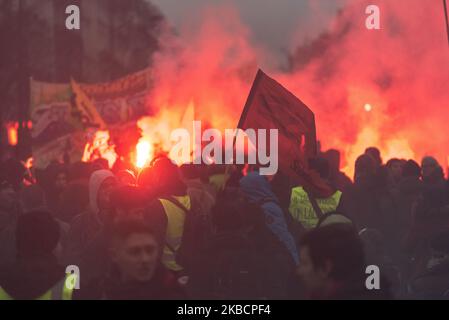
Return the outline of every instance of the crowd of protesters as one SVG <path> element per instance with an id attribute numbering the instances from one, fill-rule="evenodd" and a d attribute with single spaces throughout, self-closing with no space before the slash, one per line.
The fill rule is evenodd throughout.
<path id="1" fill-rule="evenodd" d="M 449 184 L 439 163 L 432 157 L 424 157 L 420 164 L 412 160 L 390 159 L 384 165 L 378 148 L 369 148 L 355 161 L 355 173 L 352 180 L 340 171 L 340 156 L 338 150 L 329 150 L 310 160 L 307 166 L 318 174 L 330 190 L 324 195 L 305 186 L 294 185 L 282 172 L 272 176 L 261 176 L 256 169 L 247 166 L 199 165 L 186 164 L 179 167 L 163 156 L 155 158 L 149 166 L 138 172 L 121 168 L 109 169 L 107 161 L 99 160 L 89 163 L 80 162 L 69 164 L 51 163 L 45 170 L 27 169 L 21 162 L 11 159 L 3 161 L 0 170 L 0 299 L 449 299 Z M 373 288 L 367 285 L 369 275 L 366 271 L 369 264 L 379 268 L 379 284 Z M 79 270 L 75 277 L 66 271 L 69 265 Z M 76 285 L 67 286 L 69 276 Z"/>

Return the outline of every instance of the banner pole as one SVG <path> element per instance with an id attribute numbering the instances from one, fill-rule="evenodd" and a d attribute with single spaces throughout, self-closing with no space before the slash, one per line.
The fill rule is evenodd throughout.
<path id="1" fill-rule="evenodd" d="M 449 20 L 448 16 L 447 5 L 446 0 L 443 0 L 444 13 L 445 15 L 446 28 L 448 40 L 448 46 L 449 44 Z"/>

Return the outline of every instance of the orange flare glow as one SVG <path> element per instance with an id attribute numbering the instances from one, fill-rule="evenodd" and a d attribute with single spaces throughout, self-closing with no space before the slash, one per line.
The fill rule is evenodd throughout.
<path id="1" fill-rule="evenodd" d="M 18 125 L 17 122 L 15 123 L 8 123 L 7 126 L 8 144 L 12 146 L 16 146 L 18 142 L 18 134 L 17 129 Z"/>
<path id="2" fill-rule="evenodd" d="M 136 148 L 136 167 L 139 168 L 143 168 L 153 156 L 153 152 L 151 144 L 146 140 L 142 140 L 142 139 L 137 143 Z"/>

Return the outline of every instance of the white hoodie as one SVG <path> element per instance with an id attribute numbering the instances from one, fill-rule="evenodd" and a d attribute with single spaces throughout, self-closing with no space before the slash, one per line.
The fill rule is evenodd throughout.
<path id="1" fill-rule="evenodd" d="M 98 170 L 92 173 L 92 174 L 89 181 L 89 203 L 91 212 L 96 215 L 99 213 L 98 200 L 98 194 L 101 184 L 108 178 L 115 178 L 114 174 L 111 171 L 104 169 L 100 170 Z"/>

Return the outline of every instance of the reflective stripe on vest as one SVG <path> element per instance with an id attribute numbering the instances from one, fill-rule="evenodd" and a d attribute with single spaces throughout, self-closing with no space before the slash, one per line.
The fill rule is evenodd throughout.
<path id="1" fill-rule="evenodd" d="M 176 263 L 176 252 L 179 248 L 181 244 L 184 226 L 185 218 L 185 212 L 175 204 L 168 200 L 164 199 L 159 199 L 163 207 L 167 217 L 167 223 L 166 242 L 168 246 L 166 245 L 163 250 L 162 261 L 165 266 L 169 269 L 175 271 L 179 271 L 183 269 L 181 266 Z M 190 198 L 187 194 L 186 196 L 173 196 L 189 211 L 191 207 Z"/>
<path id="2" fill-rule="evenodd" d="M 312 205 L 309 200 L 308 195 L 302 187 L 296 187 L 292 189 L 290 202 L 289 211 L 291 215 L 294 219 L 298 221 L 307 229 L 312 228 L 316 226 L 319 220 Z M 316 198 L 317 203 L 324 215 L 329 212 L 335 211 L 338 206 L 341 196 L 341 192 L 337 190 L 333 195 L 327 198 Z"/>
<path id="3" fill-rule="evenodd" d="M 66 286 L 66 282 L 70 275 L 71 274 L 67 274 L 65 278 L 61 280 L 50 289 L 40 296 L 33 300 L 72 300 L 73 293 L 73 289 L 70 288 L 70 286 Z M 14 300 L 14 298 L 7 293 L 1 286 L 0 288 L 0 300 Z"/>

